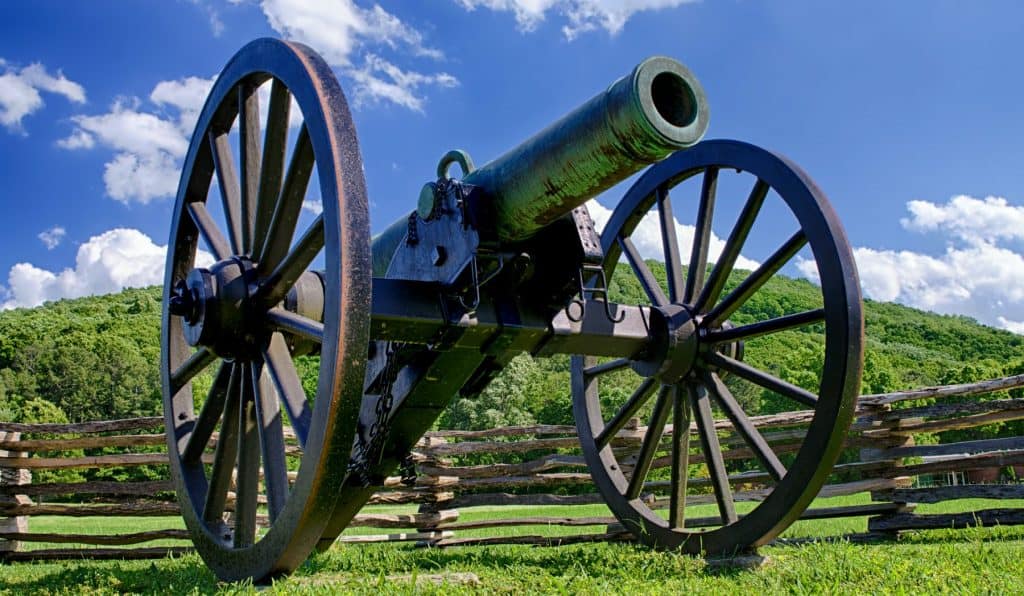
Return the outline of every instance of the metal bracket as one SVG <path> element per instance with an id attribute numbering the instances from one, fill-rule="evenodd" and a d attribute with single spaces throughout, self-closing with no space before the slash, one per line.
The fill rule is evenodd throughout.
<path id="1" fill-rule="evenodd" d="M 565 308 L 566 315 L 572 322 L 581 322 L 585 315 L 587 294 L 591 295 L 595 299 L 599 299 L 603 302 L 606 318 L 613 323 L 622 322 L 625 315 L 621 313 L 617 319 L 611 312 L 608 299 L 607 279 L 603 268 L 599 265 L 583 264 L 578 272 L 579 293 Z M 592 284 L 590 288 L 585 285 L 585 278 L 587 273 L 591 274 Z M 570 310 L 574 304 L 579 308 L 579 316 L 574 316 Z"/>
<path id="2" fill-rule="evenodd" d="M 504 255 L 499 254 L 478 254 L 473 256 L 471 262 L 468 267 L 471 277 L 468 290 L 474 294 L 468 304 L 464 298 L 464 293 L 455 294 L 455 297 L 459 303 L 469 316 L 474 315 L 481 302 L 481 295 L 480 288 L 498 276 L 504 268 L 505 262 Z M 479 271 L 478 262 L 481 260 L 497 260 L 497 267 L 481 281 L 479 278 Z"/>

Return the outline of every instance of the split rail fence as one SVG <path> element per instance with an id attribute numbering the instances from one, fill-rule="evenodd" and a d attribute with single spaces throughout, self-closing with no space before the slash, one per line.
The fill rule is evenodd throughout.
<path id="1" fill-rule="evenodd" d="M 819 496 L 828 497 L 870 492 L 871 504 L 808 509 L 804 519 L 868 516 L 867 531 L 876 534 L 919 529 L 1024 524 L 1024 508 L 1004 507 L 953 514 L 917 515 L 914 504 L 970 498 L 1024 499 L 1024 449 L 1024 436 L 924 445 L 915 445 L 914 436 L 1024 419 L 1024 398 L 991 398 L 990 393 L 1024 387 L 1024 375 L 983 382 L 861 397 L 847 442 L 848 452 Z M 553 544 L 632 538 L 611 516 L 535 516 L 500 519 L 466 519 L 474 508 L 485 506 L 580 505 L 601 503 L 578 450 L 575 426 L 534 425 L 474 431 L 438 431 L 427 433 L 414 450 L 418 476 L 410 487 L 397 477 L 387 478 L 369 504 L 416 505 L 418 511 L 398 514 L 368 510 L 359 515 L 340 540 L 347 542 L 412 541 L 439 546 L 498 543 Z M 117 534 L 31 531 L 33 516 L 66 517 L 69 531 L 77 526 L 71 519 L 100 516 L 107 518 L 168 517 L 180 515 L 168 479 L 127 482 L 113 480 L 73 482 L 33 481 L 42 471 L 120 469 L 149 465 L 167 474 L 161 417 L 68 424 L 0 424 L 0 559 L 21 560 L 75 557 L 112 558 L 150 558 L 187 550 L 187 532 L 178 527 Z M 752 465 L 753 455 L 726 420 L 718 422 L 725 459 L 745 471 L 730 475 L 736 501 L 758 501 L 769 491 L 771 479 Z M 808 410 L 755 417 L 753 421 L 779 455 L 796 452 L 811 417 Z M 634 421 L 613 440 L 614 449 L 638 451 L 646 429 Z M 578 531 L 552 536 L 484 530 L 517 526 L 565 526 Z M 645 488 L 654 502 L 666 481 L 650 480 Z M 712 493 L 688 496 L 688 503 L 715 502 Z M 662 439 L 667 452 L 674 429 L 669 424 Z M 717 518 L 687 520 L 691 524 L 717 525 Z M 156 541 L 177 540 L 174 546 L 145 546 Z M 708 480 L 696 478 L 689 485 L 699 491 Z M 654 469 L 668 465 L 667 456 L 655 460 Z M 902 407 L 909 399 L 928 404 Z"/>

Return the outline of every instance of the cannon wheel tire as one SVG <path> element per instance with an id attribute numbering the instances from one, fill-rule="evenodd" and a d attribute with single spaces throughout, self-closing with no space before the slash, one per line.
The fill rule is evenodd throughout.
<path id="1" fill-rule="evenodd" d="M 829 202 L 807 175 L 784 157 L 742 142 L 707 140 L 650 168 L 629 190 L 603 229 L 604 270 L 609 281 L 621 258 L 633 270 L 652 308 L 652 321 L 673 317 L 693 327 L 675 338 L 691 350 L 685 373 L 673 364 L 654 371 L 642 358 L 603 361 L 588 355 L 573 356 L 571 365 L 573 404 L 582 450 L 597 487 L 615 515 L 637 539 L 653 547 L 720 555 L 746 551 L 772 540 L 798 519 L 830 476 L 853 416 L 863 362 L 863 328 L 861 294 L 852 252 Z M 728 319 L 805 246 L 810 246 L 820 289 L 822 307 L 735 326 Z M 815 391 L 799 387 L 751 364 L 752 339 L 802 329 L 813 326 L 824 359 Z M 801 444 L 780 457 L 727 387 L 738 380 L 772 392 L 801 411 L 808 430 Z M 728 280 L 769 191 L 799 229 L 738 285 Z M 741 188 L 752 188 L 713 267 L 707 267 L 719 174 L 749 178 Z M 675 232 L 669 192 L 686 179 L 700 176 L 701 183 L 690 261 L 682 261 Z M 667 293 L 630 239 L 648 212 L 658 218 L 666 265 Z M 601 382 L 610 374 L 625 374 L 630 367 L 637 373 L 636 389 L 618 404 L 602 403 Z M 760 469 L 729 472 L 719 434 L 731 429 L 731 445 L 747 448 Z M 619 448 L 627 421 L 653 402 L 640 451 Z M 733 486 L 749 482 L 765 483 L 767 494 L 748 511 L 737 511 Z M 689 432 L 674 432 L 692 424 L 708 475 L 695 480 Z M 700 516 L 687 516 L 688 501 L 702 501 L 716 506 Z M 657 468 L 667 477 L 652 483 L 648 475 Z"/>
<path id="2" fill-rule="evenodd" d="M 369 337 L 370 273 L 368 206 L 357 139 L 345 98 L 330 68 L 318 54 L 302 44 L 262 38 L 247 45 L 231 59 L 211 89 L 187 152 L 173 212 L 165 279 L 161 342 L 162 389 L 171 474 L 185 522 L 198 552 L 220 579 L 261 581 L 291 571 L 307 559 L 330 519 L 348 466 L 360 406 Z M 315 393 L 306 394 L 293 351 L 299 342 L 318 343 L 320 358 Z M 283 302 L 300 279 L 315 286 L 311 317 L 283 308 Z M 303 204 L 315 170 L 323 210 L 306 229 L 298 227 Z M 293 104 L 301 111 L 302 125 L 295 127 Z M 326 269 L 321 275 L 308 270 L 315 261 Z M 269 101 L 259 98 L 262 84 L 269 88 Z"/>

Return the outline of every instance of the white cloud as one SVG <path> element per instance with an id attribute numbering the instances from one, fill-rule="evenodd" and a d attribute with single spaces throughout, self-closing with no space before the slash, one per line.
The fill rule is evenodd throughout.
<path id="1" fill-rule="evenodd" d="M 49 271 L 27 263 L 17 263 L 9 272 L 5 300 L 0 306 L 0 310 L 37 306 L 46 301 L 116 292 L 128 287 L 138 287 L 162 283 L 167 247 L 156 245 L 149 237 L 137 230 L 118 228 L 93 237 L 79 247 L 74 268 L 66 268 L 58 272 Z M 212 263 L 212 257 L 201 250 L 197 257 L 197 264 L 204 266 Z"/>
<path id="2" fill-rule="evenodd" d="M 86 131 L 78 129 L 66 138 L 57 140 L 57 145 L 62 148 L 71 150 L 78 149 L 92 149 L 95 145 L 95 139 Z"/>
<path id="3" fill-rule="evenodd" d="M 359 69 L 350 69 L 347 73 L 356 83 L 353 93 L 355 106 L 359 106 L 386 101 L 405 107 L 417 112 L 423 112 L 424 98 L 416 93 L 422 85 L 436 85 L 442 87 L 451 87 L 459 85 L 457 79 L 448 73 L 441 73 L 430 75 L 409 71 L 404 71 L 393 64 L 373 54 L 367 54 L 364 66 Z M 374 73 L 384 74 L 383 78 Z"/>
<path id="4" fill-rule="evenodd" d="M 318 199 L 306 199 L 302 204 L 302 209 L 310 213 L 315 216 L 317 216 L 321 214 L 323 210 L 323 205 L 322 200 Z"/>
<path id="5" fill-rule="evenodd" d="M 990 197 L 979 199 L 962 195 L 953 197 L 944 205 L 919 200 L 907 203 L 911 216 L 900 221 L 908 231 L 941 233 L 946 237 L 948 245 L 944 253 L 936 256 L 910 251 L 879 250 L 861 247 L 854 250 L 864 295 L 875 300 L 898 302 L 909 306 L 946 314 L 964 314 L 990 325 L 1024 334 L 1024 255 L 999 244 L 1001 240 L 1024 240 L 1024 230 L 1014 228 L 1024 222 L 1024 208 L 1011 205 L 1004 198 Z M 818 275 L 812 261 L 800 261 L 797 266 L 803 274 L 816 281 Z"/>
<path id="6" fill-rule="evenodd" d="M 65 77 L 59 70 L 56 76 L 50 75 L 42 64 L 35 63 L 20 69 L 8 68 L 9 64 L 0 58 L 0 67 L 5 67 L 5 71 L 0 77 L 0 122 L 11 132 L 25 133 L 22 124 L 23 118 L 41 109 L 44 105 L 40 91 L 60 95 L 75 103 L 84 103 L 86 99 L 84 88 L 79 84 Z"/>
<path id="7" fill-rule="evenodd" d="M 1024 335 L 1024 321 L 1015 321 L 1007 319 L 1001 316 L 1000 315 L 997 319 L 999 326 L 1011 332 Z"/>
<path id="8" fill-rule="evenodd" d="M 60 245 L 66 233 L 65 227 L 55 226 L 36 235 L 43 243 L 49 251 Z"/>
<path id="9" fill-rule="evenodd" d="M 656 211 L 652 210 L 638 223 L 630 238 L 643 258 L 664 261 L 664 251 L 662 241 L 660 224 Z M 680 224 L 676 219 L 675 226 L 679 250 L 684 263 L 688 262 L 693 242 L 695 231 L 695 226 Z M 589 200 L 586 205 L 598 231 L 602 231 L 612 214 L 612 210 L 602 205 L 595 200 Z M 726 243 L 713 232 L 709 244 L 709 261 L 715 263 Z M 735 267 L 744 270 L 752 270 L 760 266 L 758 262 L 741 255 L 737 260 Z"/>
<path id="10" fill-rule="evenodd" d="M 128 104 L 122 100 L 113 105 L 110 112 L 95 116 L 75 116 L 72 120 L 77 126 L 75 133 L 84 132 L 99 140 L 103 144 L 119 150 L 134 153 L 166 153 L 176 157 L 183 157 L 188 147 L 188 140 L 176 123 L 151 113 L 140 111 L 139 106 Z"/>
<path id="11" fill-rule="evenodd" d="M 404 47 L 412 51 L 414 55 L 436 58 L 444 57 L 440 50 L 426 46 L 420 33 L 378 5 L 370 9 L 364 9 L 356 5 L 353 0 L 263 0 L 261 7 L 272 28 L 285 37 L 306 43 L 322 54 L 329 63 L 338 66 L 350 65 L 350 56 L 358 46 L 368 43 L 382 44 L 391 48 Z"/>
<path id="12" fill-rule="evenodd" d="M 989 196 L 983 199 L 979 199 L 964 195 L 959 195 L 951 198 L 946 204 L 942 205 L 920 200 L 911 201 L 906 205 L 912 216 L 900 220 L 903 227 L 911 231 L 924 232 L 940 232 L 945 233 L 970 244 L 1003 240 L 1024 240 L 1024 206 L 1011 206 L 1005 198 Z"/>
<path id="13" fill-rule="evenodd" d="M 220 37 L 224 31 L 225 27 L 218 10 L 213 6 L 203 0 L 192 0 L 190 1 L 206 14 L 212 32 L 214 37 Z"/>
<path id="14" fill-rule="evenodd" d="M 441 50 L 426 45 L 421 33 L 378 5 L 365 10 L 352 0 L 263 0 L 261 7 L 272 28 L 286 38 L 303 42 L 320 52 L 330 64 L 341 69 L 342 74 L 355 80 L 355 105 L 366 105 L 388 102 L 421 112 L 425 101 L 420 88 L 426 86 L 450 87 L 457 84 L 456 78 L 447 73 L 426 74 L 399 67 L 366 50 L 366 46 L 383 46 L 396 51 L 406 51 L 414 56 L 439 60 L 445 58 Z"/>
<path id="15" fill-rule="evenodd" d="M 697 0 L 455 0 L 467 10 L 474 10 L 479 7 L 497 11 L 508 11 L 514 14 L 518 27 L 523 31 L 532 31 L 544 20 L 549 11 L 555 10 L 565 18 L 566 23 L 561 29 L 567 39 L 572 40 L 582 33 L 602 28 L 612 35 L 619 33 L 627 22 L 635 13 L 676 7 Z"/>
<path id="16" fill-rule="evenodd" d="M 186 135 L 191 134 L 207 96 L 215 80 L 215 76 L 208 79 L 192 76 L 176 80 L 162 81 L 155 86 L 149 97 L 150 101 L 163 108 L 174 108 L 178 113 L 177 122 L 179 130 Z"/>
<path id="17" fill-rule="evenodd" d="M 97 115 L 80 115 L 72 118 L 75 128 L 69 136 L 57 142 L 60 147 L 68 149 L 90 149 L 98 144 L 116 153 L 105 165 L 103 178 L 108 196 L 126 204 L 133 202 L 145 204 L 153 200 L 173 196 L 176 191 L 180 173 L 181 161 L 186 153 L 193 127 L 214 79 L 187 77 L 177 80 L 159 82 L 150 93 L 149 100 L 156 109 L 146 109 L 138 98 L 121 98 L 112 105 L 108 113 Z"/>
<path id="18" fill-rule="evenodd" d="M 108 196 L 126 204 L 134 201 L 145 204 L 155 199 L 170 197 L 175 194 L 180 176 L 179 171 L 180 163 L 176 157 L 163 152 L 146 153 L 142 154 L 125 152 L 116 154 L 113 160 L 105 164 L 103 178 Z"/>

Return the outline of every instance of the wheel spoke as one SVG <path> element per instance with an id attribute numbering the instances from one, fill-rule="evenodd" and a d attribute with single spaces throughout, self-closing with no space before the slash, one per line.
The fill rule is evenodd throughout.
<path id="1" fill-rule="evenodd" d="M 759 180 L 754 186 L 724 247 L 710 275 L 706 284 L 694 304 L 694 311 L 699 312 L 706 312 L 707 308 L 716 303 L 731 273 L 768 192 L 770 188 L 767 183 Z"/>
<path id="2" fill-rule="evenodd" d="M 234 548 L 241 548 L 253 544 L 255 537 L 259 489 L 260 439 L 256 416 L 255 393 L 250 371 L 252 367 L 248 364 L 242 364 L 238 449 L 238 463 L 236 485 Z"/>
<path id="3" fill-rule="evenodd" d="M 242 182 L 241 189 L 240 213 L 241 219 L 242 245 L 245 254 L 252 255 L 254 251 L 254 232 L 257 198 L 259 191 L 261 159 L 261 132 L 260 127 L 258 86 L 244 82 L 239 85 L 238 96 L 240 130 L 239 134 L 241 177 Z"/>
<path id="4" fill-rule="evenodd" d="M 239 255 L 243 254 L 240 197 L 239 185 L 227 131 L 212 131 L 208 133 L 223 206 L 224 214 L 226 219 L 233 254 Z"/>
<path id="5" fill-rule="evenodd" d="M 679 302 L 685 293 L 682 268 L 674 217 L 670 198 L 667 187 L 662 186 L 657 189 L 657 200 L 658 206 L 663 248 L 668 280 L 669 296 L 672 302 Z"/>
<path id="6" fill-rule="evenodd" d="M 629 420 L 646 402 L 653 393 L 657 385 L 653 378 L 647 378 L 607 424 L 597 437 L 596 442 L 599 448 L 605 447 L 618 432 L 626 425 Z"/>
<path id="7" fill-rule="evenodd" d="M 307 128 L 304 124 L 299 131 L 288 169 L 281 192 L 276 202 L 271 222 L 262 248 L 257 259 L 259 275 L 264 276 L 277 267 L 288 252 L 294 233 L 315 161 L 312 146 Z"/>
<path id="8" fill-rule="evenodd" d="M 672 455 L 669 519 L 669 527 L 675 529 L 683 528 L 685 524 L 685 513 L 689 458 L 690 420 L 690 412 L 689 401 L 683 390 L 677 387 L 674 393 L 673 416 Z"/>
<path id="9" fill-rule="evenodd" d="M 816 309 L 772 319 L 730 329 L 721 329 L 707 334 L 703 340 L 712 345 L 748 339 L 821 322 L 825 319 L 825 309 Z"/>
<path id="10" fill-rule="evenodd" d="M 718 168 L 713 166 L 706 169 L 703 177 L 702 186 L 686 282 L 682 301 L 686 304 L 691 304 L 702 288 L 708 260 L 709 245 L 712 233 L 712 224 L 718 177 Z"/>
<path id="11" fill-rule="evenodd" d="M 709 472 L 723 524 L 731 524 L 737 520 L 733 498 L 718 437 L 714 427 L 714 422 L 709 399 L 705 388 L 701 386 L 688 385 L 687 387 L 697 425 L 702 449 L 705 455 L 705 462 Z"/>
<path id="12" fill-rule="evenodd" d="M 785 475 L 787 471 L 767 442 L 748 417 L 726 386 L 716 374 L 708 372 L 703 378 L 709 391 L 717 400 L 732 423 L 734 428 L 751 448 L 770 476 L 778 483 Z"/>
<path id="13" fill-rule="evenodd" d="M 261 283 L 257 292 L 258 302 L 268 308 L 280 302 L 324 246 L 324 221 L 321 213 L 288 254 L 265 280 Z"/>
<path id="14" fill-rule="evenodd" d="M 627 367 L 631 364 L 631 360 L 625 358 L 622 358 L 595 365 L 588 368 L 584 369 L 583 374 L 587 377 L 592 377 L 601 375 Z"/>
<path id="15" fill-rule="evenodd" d="M 189 213 L 210 250 L 218 261 L 227 259 L 233 254 L 228 243 L 221 233 L 206 207 L 205 203 L 200 201 L 189 203 L 188 207 Z"/>
<path id="16" fill-rule="evenodd" d="M 663 386 L 654 407 L 647 431 L 644 437 L 634 470 L 625 494 L 627 500 L 635 499 L 639 497 L 657 451 L 671 408 L 673 397 L 675 393 L 675 388 L 671 386 Z"/>
<path id="17" fill-rule="evenodd" d="M 261 250 L 266 239 L 281 190 L 286 158 L 288 127 L 291 97 L 284 84 L 273 78 L 263 149 L 263 159 L 260 171 L 260 178 L 254 230 L 254 252 Z"/>
<path id="18" fill-rule="evenodd" d="M 199 462 L 208 442 L 222 415 L 232 373 L 233 365 L 222 362 L 197 419 L 181 457 L 182 461 L 186 463 L 194 463 Z"/>
<path id="19" fill-rule="evenodd" d="M 812 408 L 816 407 L 818 398 L 815 394 L 753 367 L 745 363 L 711 350 L 706 356 L 708 363 L 736 375 L 762 387 L 780 394 Z"/>
<path id="20" fill-rule="evenodd" d="M 192 354 L 181 366 L 171 373 L 170 378 L 170 389 L 171 395 L 175 395 L 200 372 L 217 360 L 217 356 L 208 349 L 204 347 L 200 347 L 197 351 Z"/>
<path id="21" fill-rule="evenodd" d="M 629 238 L 620 236 L 618 240 L 626 257 L 640 282 L 652 303 L 659 306 L 664 306 L 668 304 L 668 300 L 665 295 L 661 287 L 639 253 L 635 246 Z"/>
<path id="22" fill-rule="evenodd" d="M 237 454 L 241 374 L 240 365 L 232 365 L 230 379 L 224 404 L 224 413 L 219 436 L 217 440 L 209 485 L 204 506 L 203 519 L 208 522 L 221 521 L 230 487 Z"/>
<path id="23" fill-rule="evenodd" d="M 270 309 L 267 313 L 267 320 L 279 329 L 309 340 L 322 345 L 323 339 L 324 327 L 322 323 L 286 310 L 278 307 Z"/>
<path id="24" fill-rule="evenodd" d="M 264 360 L 279 396 L 284 406 L 300 446 L 305 447 L 310 426 L 312 413 L 299 377 L 284 339 L 280 332 L 275 332 L 272 336 L 268 347 L 264 352 Z"/>
<path id="25" fill-rule="evenodd" d="M 806 245 L 807 239 L 802 230 L 796 233 L 742 282 L 738 287 L 729 294 L 707 314 L 702 324 L 707 328 L 716 326 L 728 318 L 740 307 Z"/>
<path id="26" fill-rule="evenodd" d="M 279 403 L 271 381 L 263 369 L 262 363 L 251 367 L 252 382 L 255 389 L 255 413 L 260 442 L 269 517 L 272 523 L 276 519 L 283 508 L 289 492 L 285 444 Z"/>

